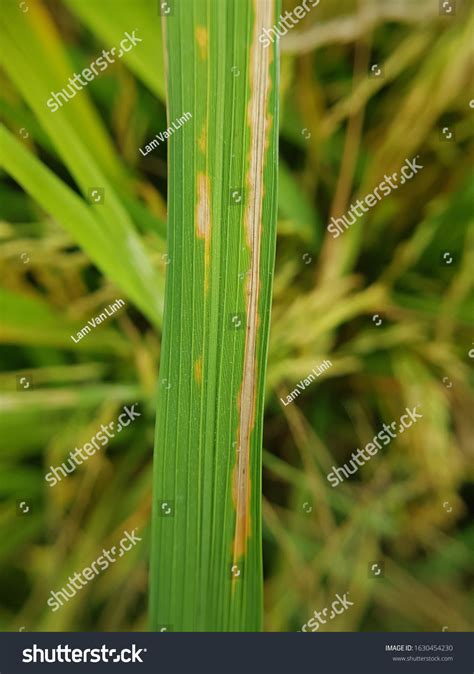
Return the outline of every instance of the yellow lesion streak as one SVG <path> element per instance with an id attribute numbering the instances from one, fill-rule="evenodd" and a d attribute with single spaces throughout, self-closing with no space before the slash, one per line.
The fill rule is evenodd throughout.
<path id="1" fill-rule="evenodd" d="M 273 25 L 273 0 L 254 0 L 255 22 L 250 57 L 250 70 L 249 74 L 251 94 L 248 109 L 248 120 L 250 131 L 249 165 L 247 175 L 247 197 L 245 217 L 246 236 L 250 252 L 250 270 L 245 290 L 247 307 L 246 336 L 242 383 L 238 402 L 239 410 L 239 422 L 237 442 L 237 455 L 233 478 L 233 496 L 236 512 L 235 533 L 233 543 L 233 564 L 237 564 L 240 557 L 245 554 L 248 539 L 251 533 L 250 510 L 251 493 L 250 472 L 250 440 L 255 421 L 255 403 L 258 375 L 256 357 L 257 338 L 259 321 L 258 310 L 260 283 L 260 257 L 264 187 L 263 175 L 266 150 L 268 146 L 272 117 L 266 114 L 271 86 L 270 67 L 273 56 L 271 48 L 264 48 L 258 40 L 263 28 Z"/>
<path id="2" fill-rule="evenodd" d="M 197 26 L 195 33 L 197 42 L 199 47 L 199 51 L 201 59 L 204 60 L 207 58 L 208 38 L 208 32 L 206 26 Z"/>
<path id="3" fill-rule="evenodd" d="M 205 266 L 204 272 L 205 278 L 204 284 L 206 292 L 208 290 L 209 280 L 210 247 L 211 237 L 211 221 L 210 198 L 210 182 L 209 177 L 200 171 L 197 176 L 197 199 L 195 219 L 196 225 L 196 233 L 197 237 L 204 240 L 205 254 L 204 262 Z"/>
<path id="4" fill-rule="evenodd" d="M 195 362 L 194 365 L 194 375 L 196 383 L 200 386 L 202 385 L 202 356 L 199 356 Z"/>

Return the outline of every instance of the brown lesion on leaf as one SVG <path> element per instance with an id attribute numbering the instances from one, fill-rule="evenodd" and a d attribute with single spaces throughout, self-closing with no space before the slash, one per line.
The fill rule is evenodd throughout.
<path id="1" fill-rule="evenodd" d="M 211 222 L 210 199 L 210 183 L 209 176 L 202 172 L 197 173 L 197 198 L 195 219 L 196 225 L 196 234 L 198 238 L 204 240 L 205 248 L 205 288 L 208 289 L 208 277 L 210 257 Z"/>
<path id="2" fill-rule="evenodd" d="M 205 156 L 206 153 L 207 147 L 207 132 L 206 127 L 207 126 L 203 125 L 198 141 L 198 145 L 199 149 Z"/>
<path id="3" fill-rule="evenodd" d="M 197 26 L 195 33 L 201 59 L 204 60 L 207 58 L 208 40 L 208 31 L 206 27 L 202 26 Z"/>
<path id="4" fill-rule="evenodd" d="M 196 381 L 199 386 L 202 384 L 202 356 L 199 356 L 195 362 L 194 365 L 194 377 Z"/>
<path id="5" fill-rule="evenodd" d="M 273 57 L 272 49 L 265 49 L 258 40 L 263 28 L 273 25 L 273 1 L 254 0 L 255 21 L 251 48 L 249 74 L 251 95 L 248 107 L 248 122 L 250 129 L 250 142 L 247 177 L 247 189 L 248 197 L 246 202 L 245 225 L 248 245 L 250 252 L 250 270 L 245 288 L 247 312 L 246 319 L 246 334 L 242 383 L 238 400 L 239 422 L 237 438 L 236 463 L 233 476 L 233 498 L 236 509 L 236 519 L 232 553 L 234 565 L 246 552 L 248 539 L 251 533 L 250 509 L 251 505 L 250 454 L 251 436 L 255 423 L 256 396 L 258 381 L 257 344 L 259 321 L 258 310 L 260 286 L 260 257 L 263 209 L 264 185 L 263 175 L 266 151 L 269 144 L 269 135 L 272 123 L 272 116 L 263 112 L 267 110 L 271 86 L 270 67 Z"/>

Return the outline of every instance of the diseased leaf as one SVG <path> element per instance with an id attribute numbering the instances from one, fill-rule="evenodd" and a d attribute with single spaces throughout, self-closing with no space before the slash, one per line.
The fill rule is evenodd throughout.
<path id="1" fill-rule="evenodd" d="M 168 268 L 155 449 L 153 534 L 151 572 L 151 627 L 155 630 L 166 624 L 176 631 L 253 631 L 262 629 L 261 457 L 263 402 L 275 244 L 277 196 L 278 68 L 276 47 L 264 48 L 258 39 L 263 27 L 274 25 L 276 6 L 273 0 L 241 0 L 237 3 L 192 0 L 174 5 L 174 14 L 165 20 L 168 83 L 169 125 L 190 112 L 191 117 L 172 133 L 169 142 L 168 246 L 171 263 Z"/>

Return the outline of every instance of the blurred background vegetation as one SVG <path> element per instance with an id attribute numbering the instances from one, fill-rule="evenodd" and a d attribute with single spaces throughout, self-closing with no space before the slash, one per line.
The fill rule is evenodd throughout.
<path id="1" fill-rule="evenodd" d="M 474 257 L 472 149 L 474 106 L 472 71 L 474 14 L 468 2 L 457 1 L 455 13 L 445 13 L 439 0 L 323 1 L 282 40 L 279 220 L 264 440 L 265 630 L 298 630 L 314 611 L 329 605 L 335 593 L 348 593 L 355 606 L 325 626 L 325 631 L 452 631 L 472 629 L 473 471 L 472 387 L 474 356 L 472 273 Z M 0 331 L 3 358 L 0 473 L 0 627 L 4 630 L 114 631 L 147 629 L 147 578 L 153 434 L 166 256 L 166 144 L 143 158 L 138 149 L 167 126 L 159 6 L 150 0 L 2 0 L 2 135 Z M 327 231 L 326 224 L 417 153 L 425 169 L 378 205 L 335 241 Z M 342 465 L 382 427 L 419 403 L 424 417 L 335 490 L 325 478 L 332 465 Z M 118 414 L 124 404 L 137 402 L 143 416 L 52 489 L 43 476 Z M 54 614 L 45 604 L 50 594 L 136 526 L 144 540 Z M 144 41 L 100 75 L 55 114 L 49 111 L 45 100 L 133 29 Z M 69 337 L 119 297 L 127 307 L 76 344 Z M 327 357 L 334 365 L 287 407 L 279 401 Z M 91 206 L 89 194 L 92 187 L 105 188 L 105 203 Z M 372 578 L 368 570 L 372 561 L 384 562 L 384 577 Z M 18 382 L 23 375 L 33 382 L 26 391 Z"/>

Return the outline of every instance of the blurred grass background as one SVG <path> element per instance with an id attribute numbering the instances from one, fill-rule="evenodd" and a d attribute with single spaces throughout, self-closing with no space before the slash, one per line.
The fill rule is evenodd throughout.
<path id="1" fill-rule="evenodd" d="M 348 592 L 355 605 L 323 629 L 327 631 L 471 630 L 474 616 L 472 597 L 474 527 L 472 388 L 473 348 L 474 184 L 472 170 L 474 95 L 472 72 L 474 14 L 469 2 L 457 2 L 455 15 L 442 14 L 438 0 L 322 2 L 282 40 L 279 221 L 265 425 L 264 486 L 265 629 L 279 631 L 300 629 L 313 612 L 330 604 L 334 594 Z M 4 630 L 146 630 L 151 465 L 166 255 L 166 144 L 143 158 L 138 149 L 167 126 L 158 2 L 131 0 L 2 0 L 2 132 L 0 336 L 3 359 L 0 472 L 0 627 Z M 138 402 L 141 417 L 54 489 L 43 480 L 45 473 L 117 416 L 122 405 Z M 332 465 L 342 465 L 382 427 L 419 403 L 424 418 L 380 452 L 352 478 L 333 490 L 325 478 Z M 144 540 L 54 614 L 46 607 L 47 596 L 136 526 Z M 325 228 L 332 216 L 340 216 L 404 162 L 419 153 L 424 170 L 385 199 L 335 241 Z M 45 100 L 133 29 L 144 41 L 105 71 L 55 114 L 49 111 Z M 76 344 L 69 337 L 120 296 L 126 308 Z M 279 401 L 327 357 L 334 365 L 286 408 Z M 105 188 L 105 204 L 91 206 L 87 193 L 96 186 Z M 372 561 L 384 561 L 384 578 L 371 578 L 367 569 Z M 18 376 L 31 376 L 34 390 L 18 388 Z M 383 67 L 381 77 L 369 77 L 373 64 Z M 30 505 L 27 515 L 19 512 L 19 500 Z"/>

